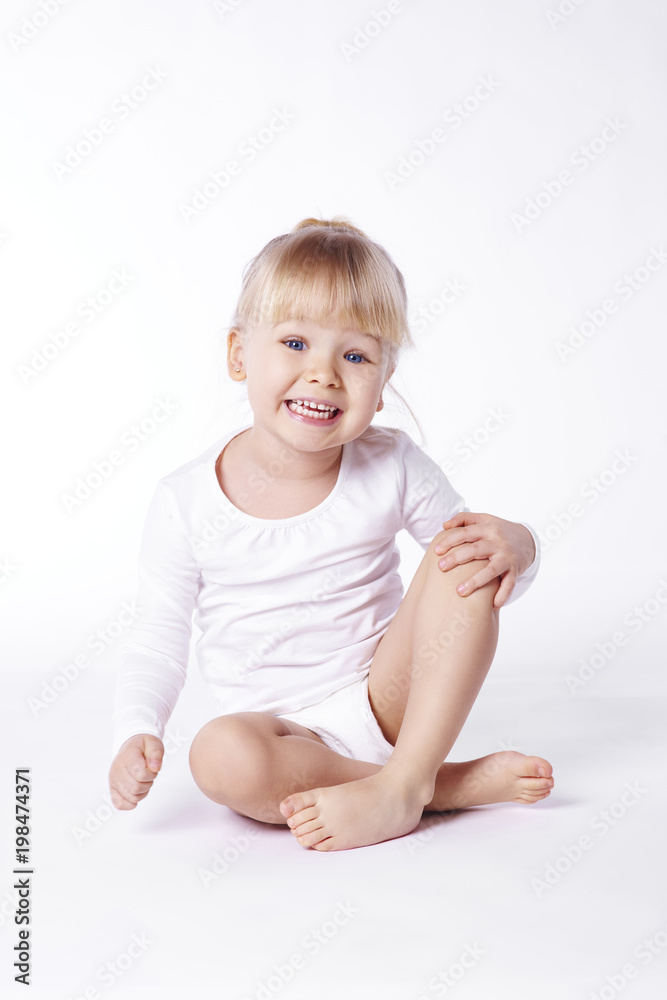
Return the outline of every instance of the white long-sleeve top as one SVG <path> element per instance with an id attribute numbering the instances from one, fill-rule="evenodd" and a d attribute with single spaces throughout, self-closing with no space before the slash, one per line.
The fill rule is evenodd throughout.
<path id="1" fill-rule="evenodd" d="M 117 678 L 113 741 L 114 755 L 129 736 L 142 733 L 162 736 L 186 677 L 193 621 L 201 632 L 196 644 L 196 660 L 222 714 L 251 710 L 285 714 L 316 703 L 347 684 L 366 675 L 379 642 L 404 596 L 395 535 L 405 528 L 425 549 L 449 517 L 468 509 L 437 464 L 420 449 L 405 432 L 371 425 L 358 439 L 344 445 L 337 482 L 328 497 L 310 511 L 289 518 L 259 519 L 237 509 L 220 489 L 215 470 L 216 459 L 229 441 L 246 428 L 235 430 L 159 481 L 145 519 L 139 560 L 138 617 L 127 633 Z M 517 580 L 510 602 L 526 590 L 538 571 L 540 549 L 536 533 L 527 525 L 535 540 L 537 554 L 530 568 Z"/>

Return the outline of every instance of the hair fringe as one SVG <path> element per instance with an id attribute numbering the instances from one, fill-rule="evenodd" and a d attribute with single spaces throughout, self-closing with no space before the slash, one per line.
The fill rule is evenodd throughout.
<path id="1" fill-rule="evenodd" d="M 400 347 L 413 345 L 407 315 L 407 298 L 403 276 L 387 251 L 344 217 L 336 216 L 329 220 L 307 218 L 300 221 L 291 232 L 272 239 L 245 267 L 241 291 L 231 324 L 243 335 L 252 327 L 266 324 L 273 325 L 289 318 L 354 328 L 370 333 L 390 345 L 390 355 L 393 362 Z"/>

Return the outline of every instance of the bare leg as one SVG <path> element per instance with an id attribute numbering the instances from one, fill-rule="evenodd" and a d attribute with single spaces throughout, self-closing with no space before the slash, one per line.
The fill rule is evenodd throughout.
<path id="1" fill-rule="evenodd" d="M 439 808 L 447 808 L 447 794 L 439 801 L 436 784 L 440 766 L 455 742 L 490 667 L 497 643 L 499 612 L 492 606 L 498 583 L 494 582 L 462 599 L 455 587 L 484 564 L 472 562 L 444 573 L 438 569 L 433 540 L 390 627 L 379 646 L 369 674 L 370 703 L 388 740 L 395 736 L 395 750 L 384 768 L 375 774 L 344 784 L 289 795 L 280 807 L 283 815 L 291 819 L 301 844 L 321 850 L 347 849 L 401 836 L 415 828 L 426 806 L 438 801 Z M 526 758 L 525 776 L 531 776 L 539 792 L 551 789 L 551 765 L 541 758 Z M 389 700 L 384 712 L 382 682 L 392 675 L 409 680 L 402 685 L 403 694 Z M 457 764 L 459 777 L 467 787 L 485 785 L 480 761 L 475 769 Z M 462 804 L 477 804 L 463 788 L 452 794 L 450 787 L 449 800 Z"/>
<path id="2" fill-rule="evenodd" d="M 295 825 L 280 812 L 280 803 L 289 795 L 316 787 L 336 785 L 364 778 L 382 771 L 382 765 L 352 759 L 335 752 L 311 731 L 294 722 L 287 722 L 267 713 L 247 712 L 222 716 L 207 723 L 194 739 L 190 753 L 190 764 L 196 783 L 208 797 L 240 814 L 266 823 Z M 550 793 L 543 789 L 544 781 L 535 779 L 537 758 L 528 758 L 519 753 L 508 752 L 490 755 L 477 761 L 442 764 L 438 770 L 435 795 L 424 811 L 438 811 L 499 801 L 533 802 Z"/>
<path id="3" fill-rule="evenodd" d="M 294 722 L 287 722 L 267 713 L 243 712 L 221 716 L 208 722 L 195 737 L 190 750 L 190 766 L 197 785 L 210 798 L 243 815 L 268 823 L 285 824 L 285 818 L 279 810 L 279 804 L 288 794 L 318 785 L 334 785 L 370 775 L 381 769 L 379 765 L 351 759 L 335 752 L 310 730 Z"/>

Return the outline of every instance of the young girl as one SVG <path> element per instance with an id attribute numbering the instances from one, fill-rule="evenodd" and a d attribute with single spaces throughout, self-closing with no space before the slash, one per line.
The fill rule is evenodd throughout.
<path id="1" fill-rule="evenodd" d="M 273 239 L 248 266 L 228 339 L 228 369 L 233 381 L 246 381 L 253 425 L 237 429 L 159 482 L 146 519 L 141 549 L 138 605 L 143 611 L 125 646 L 117 687 L 111 793 L 117 809 L 131 809 L 147 795 L 162 763 L 164 730 L 185 679 L 193 614 L 201 631 L 196 656 L 221 712 L 194 737 L 189 761 L 196 784 L 211 799 L 255 820 L 288 825 L 301 846 L 327 851 L 368 845 L 407 834 L 416 827 L 423 813 L 503 801 L 532 804 L 550 794 L 552 768 L 546 760 L 508 751 L 464 763 L 445 762 L 490 668 L 497 641 L 499 608 L 525 590 L 537 572 L 537 541 L 528 526 L 469 511 L 439 468 L 403 431 L 372 426 L 401 346 L 410 342 L 404 279 L 385 250 L 344 220 L 303 220 L 291 232 Z M 395 534 L 405 527 L 427 551 L 404 597 Z"/>

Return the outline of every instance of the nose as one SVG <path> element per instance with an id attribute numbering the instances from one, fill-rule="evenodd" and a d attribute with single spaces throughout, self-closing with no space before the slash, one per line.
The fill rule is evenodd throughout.
<path id="1" fill-rule="evenodd" d="M 307 363 L 304 375 L 305 380 L 309 382 L 314 382 L 327 387 L 337 387 L 340 383 L 340 378 L 334 355 L 327 351 L 321 351 L 317 352 L 311 349 L 307 354 Z"/>

